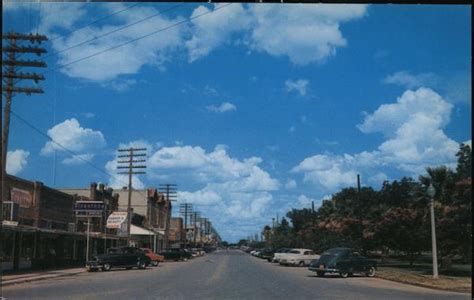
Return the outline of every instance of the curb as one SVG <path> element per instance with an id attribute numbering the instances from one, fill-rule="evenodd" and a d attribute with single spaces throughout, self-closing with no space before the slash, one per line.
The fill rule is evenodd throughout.
<path id="1" fill-rule="evenodd" d="M 69 273 L 56 274 L 46 275 L 42 275 L 35 277 L 30 277 L 22 278 L 7 280 L 2 280 L 0 287 L 8 286 L 16 284 L 20 284 L 30 282 L 39 281 L 49 279 L 63 277 L 72 276 L 86 272 L 82 270 L 78 271 Z"/>

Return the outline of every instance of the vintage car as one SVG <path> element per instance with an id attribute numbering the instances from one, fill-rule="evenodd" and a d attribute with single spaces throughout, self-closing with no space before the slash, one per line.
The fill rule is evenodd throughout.
<path id="1" fill-rule="evenodd" d="M 164 256 L 164 259 L 167 260 L 182 261 L 186 261 L 191 258 L 192 258 L 192 253 L 189 251 L 185 249 L 177 248 L 171 248 L 169 249 L 165 249 L 159 252 L 160 255 Z"/>
<path id="2" fill-rule="evenodd" d="M 286 253 L 290 251 L 292 249 L 290 248 L 281 248 L 277 250 L 276 250 L 272 258 L 271 262 L 275 262 L 278 263 L 280 259 L 281 256 Z"/>
<path id="3" fill-rule="evenodd" d="M 298 266 L 303 267 L 309 265 L 313 260 L 318 259 L 319 259 L 319 255 L 315 254 L 311 249 L 292 249 L 288 252 L 283 254 L 279 257 L 279 263 L 280 265 L 291 266 Z"/>
<path id="4" fill-rule="evenodd" d="M 160 262 L 162 262 L 164 261 L 164 257 L 163 255 L 159 255 L 153 252 L 151 249 L 147 248 L 140 248 L 145 254 L 145 255 L 149 257 L 151 261 L 151 265 L 154 266 L 158 266 Z"/>
<path id="5" fill-rule="evenodd" d="M 262 250 L 259 255 L 260 258 L 270 260 L 272 259 L 275 252 L 274 250 L 269 248 L 266 248 Z"/>
<path id="6" fill-rule="evenodd" d="M 338 273 L 341 277 L 345 278 L 355 273 L 362 273 L 369 277 L 374 277 L 376 272 L 377 264 L 375 260 L 369 259 L 361 255 L 357 252 L 349 248 L 333 248 L 324 252 L 319 259 L 312 261 L 310 265 L 309 270 L 316 272 L 317 276 L 323 276 L 328 273 Z"/>
<path id="7" fill-rule="evenodd" d="M 128 247 L 118 247 L 116 248 L 108 248 L 107 254 L 97 255 L 92 258 L 92 260 L 86 262 L 86 267 L 87 271 L 94 271 L 100 269 L 104 271 L 108 271 L 113 268 L 125 268 L 130 269 L 134 267 L 141 269 L 145 269 L 151 262 L 150 258 L 146 256 L 144 252 L 138 248 Z"/>

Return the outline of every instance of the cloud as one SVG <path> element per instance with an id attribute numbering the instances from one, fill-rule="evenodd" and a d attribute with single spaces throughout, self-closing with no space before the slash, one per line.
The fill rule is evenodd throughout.
<path id="1" fill-rule="evenodd" d="M 300 195 L 298 198 L 298 203 L 300 207 L 304 208 L 308 208 L 312 206 L 312 202 L 316 203 L 317 201 L 315 199 L 308 197 L 304 195 Z"/>
<path id="2" fill-rule="evenodd" d="M 387 84 L 394 84 L 402 86 L 409 89 L 417 88 L 423 86 L 432 86 L 434 83 L 439 81 L 438 76 L 432 73 L 428 73 L 412 74 L 406 71 L 400 71 L 386 77 L 383 82 Z"/>
<path id="3" fill-rule="evenodd" d="M 63 164 L 68 165 L 78 165 L 82 164 L 86 162 L 90 162 L 94 156 L 93 154 L 81 154 L 79 155 L 74 155 L 71 157 L 65 158 L 62 162 Z"/>
<path id="4" fill-rule="evenodd" d="M 431 89 L 425 88 L 420 88 L 414 91 L 408 90 L 401 95 L 395 103 L 381 105 L 375 112 L 367 115 L 362 123 L 357 126 L 363 133 L 382 133 L 386 139 L 374 150 L 351 154 L 337 155 L 331 154 L 317 154 L 306 158 L 293 168 L 292 172 L 303 174 L 304 181 L 316 184 L 328 191 L 332 192 L 339 188 L 347 186 L 355 186 L 357 174 L 362 174 L 373 183 L 387 178 L 386 174 L 380 170 L 395 170 L 411 176 L 416 176 L 424 173 L 427 166 L 447 165 L 449 167 L 455 167 L 456 155 L 460 145 L 445 135 L 443 128 L 449 123 L 452 105 Z"/>
<path id="5" fill-rule="evenodd" d="M 286 89 L 288 92 L 295 91 L 301 95 L 299 96 L 305 96 L 307 91 L 307 86 L 308 88 L 309 81 L 304 79 L 292 80 L 289 79 L 285 81 L 285 85 Z"/>
<path id="6" fill-rule="evenodd" d="M 208 111 L 219 113 L 229 112 L 230 111 L 234 111 L 237 109 L 235 105 L 231 103 L 227 102 L 224 102 L 219 105 L 220 106 L 211 105 L 206 107 Z"/>
<path id="7" fill-rule="evenodd" d="M 248 28 L 251 20 L 249 13 L 241 4 L 233 4 L 215 13 L 207 14 L 206 17 L 200 18 L 196 18 L 192 20 L 192 38 L 184 43 L 188 51 L 188 61 L 193 62 L 208 55 L 213 50 L 226 43 L 230 43 L 230 38 L 232 34 Z M 192 12 L 191 18 L 210 12 L 211 10 L 204 6 L 200 6 Z M 222 5 L 220 4 L 214 4 L 214 10 Z"/>
<path id="8" fill-rule="evenodd" d="M 336 53 L 336 49 L 347 45 L 347 41 L 342 35 L 340 28 L 341 23 L 362 18 L 366 13 L 367 5 L 312 4 L 314 5 L 295 4 L 287 5 L 273 4 L 267 5 L 251 5 L 250 10 L 254 19 L 254 25 L 251 31 L 249 44 L 252 49 L 261 52 L 265 52 L 275 57 L 286 56 L 293 64 L 304 65 L 315 62 L 321 62 Z"/>
<path id="9" fill-rule="evenodd" d="M 92 55 L 162 28 L 170 28 L 164 33 L 158 33 L 150 37 L 144 38 L 115 49 L 91 57 L 76 64 L 72 64 L 59 70 L 71 77 L 81 78 L 94 81 L 103 82 L 114 80 L 120 75 L 135 74 L 145 65 L 150 65 L 162 70 L 165 68 L 165 64 L 184 44 L 184 30 L 182 26 L 171 27 L 174 23 L 182 21 L 183 17 L 168 18 L 151 6 L 135 6 L 125 13 L 115 15 L 107 25 L 101 24 L 84 28 L 62 38 L 52 40 L 52 46 L 55 51 L 59 51 L 57 55 L 59 65 L 63 65 Z M 76 6 L 65 5 L 55 16 L 47 15 L 42 15 L 42 22 L 48 22 L 52 19 L 63 19 L 56 16 L 72 15 L 76 18 L 82 15 L 76 15 Z M 108 12 L 114 12 L 121 8 L 126 8 L 121 4 L 100 6 Z M 111 87 L 119 88 L 130 86 L 127 81 L 111 83 Z M 61 50 L 72 47 L 80 43 L 91 40 L 91 37 L 101 37 L 90 42 L 63 52 Z M 145 21 L 119 31 L 118 29 L 148 17 L 150 18 Z M 63 24 L 59 22 L 54 28 L 68 27 L 69 24 Z M 50 24 L 45 26 L 48 30 L 53 28 Z M 104 35 L 117 29 L 113 34 Z M 149 17 L 156 14 L 154 18 Z"/>
<path id="10" fill-rule="evenodd" d="M 7 152 L 7 158 L 6 171 L 8 174 L 15 175 L 19 173 L 25 168 L 27 164 L 27 160 L 30 154 L 28 151 L 27 151 L 19 149 L 16 150 Z"/>
<path id="11" fill-rule="evenodd" d="M 62 163 L 69 164 L 78 164 L 85 161 L 80 159 L 91 160 L 93 156 L 93 152 L 103 148 L 106 144 L 105 138 L 101 132 L 86 128 L 81 127 L 79 122 L 74 118 L 72 118 L 60 123 L 49 129 L 47 133 L 50 138 L 64 147 L 78 154 L 74 157 L 65 159 Z M 50 155 L 56 151 L 61 152 L 67 152 L 63 148 L 51 141 L 48 141 L 41 150 L 41 155 Z"/>
<path id="12" fill-rule="evenodd" d="M 445 74 L 425 73 L 413 74 L 407 71 L 400 71 L 386 77 L 383 82 L 387 84 L 395 84 L 409 89 L 413 89 L 428 86 L 433 87 L 443 95 L 444 99 L 452 103 L 463 103 L 470 104 L 472 97 L 471 76 L 470 72 L 446 72 Z"/>
<path id="13" fill-rule="evenodd" d="M 295 180 L 291 179 L 289 179 L 285 184 L 285 188 L 288 189 L 293 189 L 297 187 L 297 184 Z"/>
<path id="14" fill-rule="evenodd" d="M 366 13 L 367 5 L 337 5 L 317 4 L 308 6 L 302 4 L 280 5 L 252 5 L 244 6 L 240 4 L 234 4 L 214 14 L 209 15 L 205 18 L 194 19 L 192 28 L 193 36 L 186 44 L 189 54 L 189 61 L 191 62 L 208 55 L 213 50 L 226 43 L 230 43 L 231 37 L 237 33 L 241 33 L 242 37 L 237 44 L 245 46 L 254 51 L 263 52 L 276 57 L 287 56 L 292 63 L 300 65 L 316 62 L 321 62 L 336 53 L 336 48 L 346 46 L 347 42 L 344 38 L 339 28 L 341 23 L 362 18 Z M 197 16 L 210 10 L 200 5 L 192 14 Z"/>

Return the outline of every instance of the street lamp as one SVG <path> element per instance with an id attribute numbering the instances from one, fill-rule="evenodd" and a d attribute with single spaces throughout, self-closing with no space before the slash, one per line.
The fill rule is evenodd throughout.
<path id="1" fill-rule="evenodd" d="M 432 248 L 433 272 L 433 278 L 438 278 L 438 271 L 437 254 L 436 237 L 435 226 L 434 205 L 434 197 L 436 193 L 436 190 L 432 184 L 430 182 L 430 185 L 427 190 L 427 193 L 431 200 L 430 206 L 431 224 Z"/>

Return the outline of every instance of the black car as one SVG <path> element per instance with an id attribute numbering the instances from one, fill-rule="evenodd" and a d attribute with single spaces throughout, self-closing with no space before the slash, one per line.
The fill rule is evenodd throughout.
<path id="1" fill-rule="evenodd" d="M 267 248 L 261 251 L 258 256 L 259 257 L 263 259 L 271 260 L 272 259 L 275 252 L 273 249 Z"/>
<path id="2" fill-rule="evenodd" d="M 130 247 L 118 247 L 116 248 L 109 248 L 106 254 L 98 255 L 94 256 L 92 260 L 86 262 L 86 267 L 88 271 L 94 271 L 100 269 L 104 271 L 108 271 L 113 268 L 125 268 L 129 269 L 135 267 L 140 269 L 144 269 L 151 264 L 150 260 L 141 249 Z"/>
<path id="3" fill-rule="evenodd" d="M 164 256 L 165 260 L 183 261 L 187 261 L 187 260 L 192 258 L 192 254 L 189 250 L 178 248 L 173 248 L 171 249 L 166 249 L 159 252 L 159 254 Z"/>
<path id="4" fill-rule="evenodd" d="M 377 269 L 377 264 L 375 260 L 369 259 L 361 255 L 352 249 L 348 248 L 334 248 L 324 252 L 319 259 L 312 261 L 310 265 L 309 270 L 316 272 L 320 277 L 327 273 L 338 273 L 341 277 L 345 278 L 354 273 L 362 273 L 369 277 L 374 277 Z"/>

